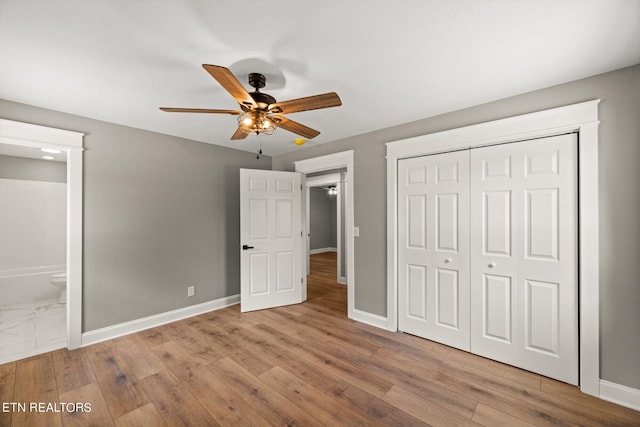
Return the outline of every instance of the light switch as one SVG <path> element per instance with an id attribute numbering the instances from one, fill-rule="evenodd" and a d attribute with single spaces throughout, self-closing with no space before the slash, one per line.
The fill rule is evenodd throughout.
<path id="1" fill-rule="evenodd" d="M 353 229 L 353 233 L 354 237 L 359 237 L 359 227 L 354 227 Z"/>

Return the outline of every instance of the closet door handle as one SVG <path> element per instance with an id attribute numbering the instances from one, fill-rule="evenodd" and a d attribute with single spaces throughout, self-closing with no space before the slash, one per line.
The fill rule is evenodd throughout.
<path id="1" fill-rule="evenodd" d="M 490 268 L 493 268 L 497 266 L 498 265 L 494 262 L 492 262 L 488 264 L 489 269 Z"/>
<path id="2" fill-rule="evenodd" d="M 446 258 L 444 261 L 444 263 L 448 263 L 447 264 L 452 262 L 452 259 L 450 258 Z"/>
<path id="3" fill-rule="evenodd" d="M 254 249 L 254 247 L 253 246 L 243 245 L 242 248 L 243 250 Z"/>

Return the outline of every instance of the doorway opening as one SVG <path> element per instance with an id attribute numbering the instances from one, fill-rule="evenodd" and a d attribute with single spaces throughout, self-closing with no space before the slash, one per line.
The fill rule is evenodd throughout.
<path id="1" fill-rule="evenodd" d="M 343 255 L 347 290 L 347 314 L 349 318 L 355 319 L 354 294 L 355 276 L 354 235 L 353 231 L 354 219 L 354 192 L 353 177 L 354 171 L 353 150 L 317 157 L 295 162 L 295 171 L 303 173 L 311 180 L 314 176 L 342 171 L 342 182 L 341 189 L 344 200 L 344 219 L 343 223 L 344 237 Z M 303 218 L 307 217 L 308 207 L 306 201 L 303 205 Z M 306 239 L 305 258 L 308 258 L 309 246 L 309 239 Z M 302 263 L 306 274 L 309 270 L 309 266 L 306 260 Z M 309 230 L 305 223 L 305 233 L 309 235 Z"/>
<path id="2" fill-rule="evenodd" d="M 84 134 L 76 132 L 25 123 L 0 118 L 0 144 L 9 146 L 16 150 L 38 151 L 42 149 L 57 150 L 65 154 L 67 163 L 66 172 L 66 207 L 64 241 L 66 246 L 65 257 L 62 268 L 66 271 L 66 314 L 65 337 L 64 342 L 69 349 L 79 348 L 82 343 L 82 225 L 82 172 L 83 160 L 82 155 Z"/>
<path id="3" fill-rule="evenodd" d="M 306 204 L 307 244 L 307 261 L 308 271 L 311 271 L 309 267 L 311 255 L 327 252 L 333 252 L 335 260 L 334 278 L 337 282 L 346 285 L 347 281 L 344 242 L 345 231 L 344 226 L 344 214 L 345 210 L 344 201 L 344 175 L 347 170 L 343 169 L 330 173 L 308 174 L 306 181 Z"/>

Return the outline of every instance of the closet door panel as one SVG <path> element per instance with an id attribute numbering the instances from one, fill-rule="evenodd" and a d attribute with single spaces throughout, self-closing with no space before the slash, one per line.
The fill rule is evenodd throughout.
<path id="1" fill-rule="evenodd" d="M 574 384 L 578 382 L 577 233 L 577 173 L 576 164 L 577 142 L 575 134 L 570 134 L 530 141 L 487 147 L 471 150 L 471 320 L 471 352 Z"/>
<path id="2" fill-rule="evenodd" d="M 464 151 L 404 160 L 399 161 L 398 213 L 399 223 L 398 253 L 399 273 L 399 330 L 459 348 L 468 350 L 470 342 L 469 309 L 468 188 L 468 152 Z"/>

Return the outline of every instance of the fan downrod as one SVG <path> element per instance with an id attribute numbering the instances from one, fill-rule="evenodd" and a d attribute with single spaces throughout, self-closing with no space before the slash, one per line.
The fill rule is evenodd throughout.
<path id="1" fill-rule="evenodd" d="M 266 83 L 266 78 L 263 74 L 259 73 L 250 73 L 248 76 L 248 81 L 250 86 L 258 90 L 265 87 Z"/>

